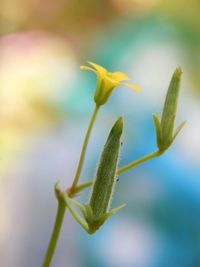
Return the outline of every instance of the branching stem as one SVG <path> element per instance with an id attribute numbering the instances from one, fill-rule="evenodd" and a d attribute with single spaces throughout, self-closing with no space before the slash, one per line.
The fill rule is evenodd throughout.
<path id="1" fill-rule="evenodd" d="M 117 172 L 118 175 L 123 173 L 129 170 L 134 168 L 139 165 L 147 161 L 156 157 L 158 157 L 164 153 L 164 151 L 157 151 L 152 153 L 151 153 L 136 160 L 126 165 L 125 166 L 118 169 Z M 83 190 L 88 187 L 89 187 L 94 183 L 94 179 L 90 179 L 92 180 L 89 180 L 76 186 L 75 190 L 75 194 Z"/>
<path id="2" fill-rule="evenodd" d="M 77 186 L 77 185 L 81 172 L 83 165 L 86 151 L 88 143 L 94 123 L 99 109 L 99 106 L 96 105 L 91 118 L 89 124 L 84 141 L 81 153 L 76 172 L 71 188 L 67 190 L 70 197 L 72 197 L 78 192 L 91 185 L 90 181 L 88 186 L 88 182 L 81 184 L 83 185 Z M 60 231 L 63 221 L 66 208 L 67 208 L 65 203 L 62 198 L 58 198 L 58 204 L 57 213 L 55 221 L 54 226 L 49 244 L 42 267 L 49 267 L 51 263 L 54 253 L 58 239 Z"/>

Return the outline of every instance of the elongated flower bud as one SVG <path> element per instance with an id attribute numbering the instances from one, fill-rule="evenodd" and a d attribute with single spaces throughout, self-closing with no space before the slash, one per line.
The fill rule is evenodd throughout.
<path id="1" fill-rule="evenodd" d="M 183 122 L 177 129 L 175 133 L 174 132 L 174 127 L 176 116 L 177 107 L 178 99 L 180 88 L 180 84 L 182 71 L 181 68 L 177 68 L 173 74 L 173 75 L 170 82 L 165 101 L 162 113 L 161 122 L 160 119 L 157 115 L 153 115 L 156 130 L 157 136 L 157 144 L 160 151 L 165 151 L 172 143 L 182 128 L 184 124 Z"/>
<path id="2" fill-rule="evenodd" d="M 176 114 L 178 99 L 180 89 L 180 85 L 182 70 L 179 68 L 177 68 L 174 73 L 171 80 L 166 97 L 163 110 L 161 119 L 161 123 L 162 139 L 170 142 L 173 136 L 174 125 Z"/>
<path id="3" fill-rule="evenodd" d="M 118 161 L 121 143 L 120 141 L 123 129 L 123 119 L 120 117 L 115 123 L 111 130 L 103 149 L 97 169 L 96 177 L 91 192 L 91 196 L 88 203 L 84 205 L 82 205 L 78 202 L 74 200 L 70 199 L 67 193 L 63 195 L 63 199 L 70 211 L 74 217 L 83 228 L 90 234 L 94 234 L 107 219 L 125 206 L 126 205 L 121 205 L 111 210 L 109 208 L 115 186 Z M 82 219 L 72 206 L 74 203 L 82 213 L 86 221 L 86 222 Z M 57 189 L 56 193 L 58 194 L 59 190 Z"/>
<path id="4" fill-rule="evenodd" d="M 111 130 L 107 140 L 104 147 L 97 170 L 96 179 L 92 189 L 92 193 L 89 202 L 93 215 L 97 219 L 101 217 L 106 214 L 109 208 L 115 184 L 116 178 L 116 171 L 117 167 L 120 148 L 121 142 L 120 144 L 120 139 L 122 134 L 123 128 L 123 121 L 120 117 L 116 122 Z"/>

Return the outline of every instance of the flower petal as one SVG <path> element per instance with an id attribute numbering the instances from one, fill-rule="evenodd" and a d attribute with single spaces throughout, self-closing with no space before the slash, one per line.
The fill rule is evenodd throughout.
<path id="1" fill-rule="evenodd" d="M 117 86 L 121 83 L 117 80 L 112 78 L 113 77 L 106 76 L 105 79 L 107 81 L 111 84 L 113 84 L 113 86 Z"/>
<path id="2" fill-rule="evenodd" d="M 111 77 L 116 80 L 120 82 L 120 81 L 127 80 L 128 80 L 128 76 L 123 72 L 113 72 L 112 74 L 111 72 Z"/>
<path id="3" fill-rule="evenodd" d="M 96 70 L 90 67 L 83 65 L 79 67 L 81 68 L 79 69 L 84 70 L 88 70 L 93 72 L 96 73 Z"/>
<path id="4" fill-rule="evenodd" d="M 137 86 L 130 83 L 121 83 L 121 85 L 125 85 L 134 90 L 138 92 L 142 91 L 140 90 L 142 89 Z"/>
<path id="5" fill-rule="evenodd" d="M 106 69 L 99 65 L 95 63 L 88 61 L 88 65 L 89 64 L 95 68 L 97 72 L 100 76 L 105 76 L 108 72 Z"/>

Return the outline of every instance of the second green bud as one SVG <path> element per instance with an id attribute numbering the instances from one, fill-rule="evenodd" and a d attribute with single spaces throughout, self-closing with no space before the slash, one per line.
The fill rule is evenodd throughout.
<path id="1" fill-rule="evenodd" d="M 88 203 L 86 206 L 87 211 L 86 220 L 91 228 L 98 228 L 103 224 L 106 219 L 118 210 L 109 211 L 111 201 L 114 190 L 116 179 L 116 174 L 121 143 L 121 137 L 123 129 L 123 119 L 120 117 L 115 123 L 111 130 L 103 149 L 97 169 L 95 181 L 93 187 L 91 191 L 91 195 Z"/>

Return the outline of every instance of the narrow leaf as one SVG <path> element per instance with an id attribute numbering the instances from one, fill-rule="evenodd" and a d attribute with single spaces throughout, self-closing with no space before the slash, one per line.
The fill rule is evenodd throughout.
<path id="1" fill-rule="evenodd" d="M 176 130 L 174 135 L 172 139 L 172 143 L 176 138 L 177 136 L 180 132 L 184 126 L 186 122 L 187 121 L 185 121 L 181 123 Z"/>
<path id="2" fill-rule="evenodd" d="M 161 131 L 160 119 L 158 115 L 154 114 L 152 115 L 153 117 L 153 119 L 156 132 L 157 146 L 160 147 L 161 141 L 162 140 Z"/>

